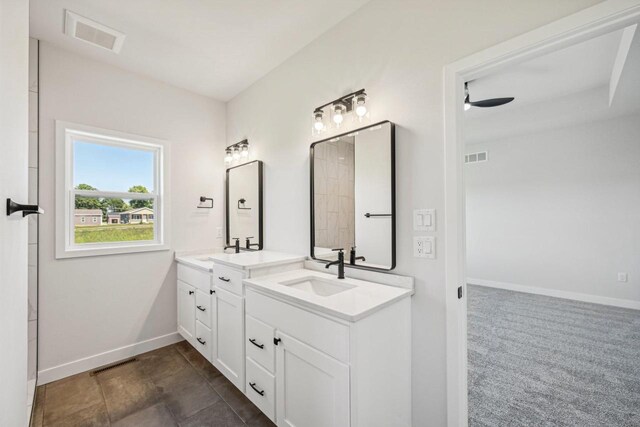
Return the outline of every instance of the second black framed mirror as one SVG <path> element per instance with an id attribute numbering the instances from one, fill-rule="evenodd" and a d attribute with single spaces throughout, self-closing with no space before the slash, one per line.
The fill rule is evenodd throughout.
<path id="1" fill-rule="evenodd" d="M 263 162 L 256 160 L 226 169 L 226 246 L 234 246 L 237 240 L 241 250 L 262 250 L 264 245 L 263 234 Z"/>

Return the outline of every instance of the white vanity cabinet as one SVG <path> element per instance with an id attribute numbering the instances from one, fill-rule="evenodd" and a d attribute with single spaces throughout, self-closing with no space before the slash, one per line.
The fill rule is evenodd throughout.
<path id="1" fill-rule="evenodd" d="M 248 284 L 245 292 L 246 304 L 246 394 L 266 415 L 280 426 L 331 427 L 354 426 L 362 427 L 411 426 L 411 311 L 409 295 L 361 318 L 347 320 L 308 306 L 279 298 Z"/>
<path id="2" fill-rule="evenodd" d="M 245 304 L 243 279 L 300 268 L 305 257 L 266 251 L 235 254 L 215 254 L 208 257 L 177 257 L 178 265 L 177 270 L 178 332 L 228 379 L 241 390 L 245 392 Z"/>

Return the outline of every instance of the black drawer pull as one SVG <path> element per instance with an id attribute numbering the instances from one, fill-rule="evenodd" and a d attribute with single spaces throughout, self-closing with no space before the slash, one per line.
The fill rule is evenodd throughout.
<path id="1" fill-rule="evenodd" d="M 196 308 L 203 312 L 207 310 L 206 309 L 199 305 L 195 307 L 198 307 Z"/>
<path id="2" fill-rule="evenodd" d="M 249 339 L 250 342 L 257 347 L 261 349 L 264 349 L 264 344 L 258 344 L 255 339 Z"/>
<path id="3" fill-rule="evenodd" d="M 265 392 L 264 390 L 260 390 L 255 387 L 256 383 L 249 383 L 249 384 L 255 392 L 262 396 L 264 396 Z"/>
<path id="4" fill-rule="evenodd" d="M 219 280 L 221 280 L 225 282 L 230 282 L 230 279 L 225 277 L 219 277 Z"/>
<path id="5" fill-rule="evenodd" d="M 190 295 L 194 294 L 194 291 L 188 291 L 189 296 Z"/>
<path id="6" fill-rule="evenodd" d="M 206 343 L 207 342 L 198 337 L 197 340 L 200 344 L 205 345 Z"/>

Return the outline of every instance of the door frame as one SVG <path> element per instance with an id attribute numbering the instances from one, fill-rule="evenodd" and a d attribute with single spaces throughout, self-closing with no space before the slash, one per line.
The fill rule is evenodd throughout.
<path id="1" fill-rule="evenodd" d="M 640 19 L 640 0 L 608 0 L 447 65 L 443 69 L 444 79 L 445 175 L 445 241 L 446 297 L 447 405 L 447 423 L 449 427 L 468 426 L 467 347 L 466 261 L 464 160 L 464 138 L 462 126 L 464 91 L 464 82 L 488 75 L 504 68 L 624 27 Z M 463 298 L 458 298 L 458 286 L 463 287 Z"/>

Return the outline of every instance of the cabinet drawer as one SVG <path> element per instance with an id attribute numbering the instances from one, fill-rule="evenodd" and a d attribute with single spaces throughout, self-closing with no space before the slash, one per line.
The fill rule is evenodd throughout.
<path id="1" fill-rule="evenodd" d="M 274 332 L 274 328 L 246 314 L 245 324 L 246 326 L 246 355 L 261 365 L 272 374 L 275 366 L 274 357 L 274 345 L 273 340 L 275 336 Z"/>
<path id="2" fill-rule="evenodd" d="M 242 272 L 228 267 L 216 265 L 214 268 L 213 277 L 213 282 L 216 286 L 240 296 L 243 296 L 243 285 L 242 283 L 244 276 Z"/>
<path id="3" fill-rule="evenodd" d="M 246 386 L 245 388 L 247 397 L 266 415 L 275 423 L 275 378 L 263 368 L 247 357 L 246 364 Z"/>
<path id="4" fill-rule="evenodd" d="M 282 302 L 248 288 L 245 300 L 246 314 L 258 319 L 272 326 L 276 329 L 298 338 L 307 344 L 345 363 L 349 363 L 349 327 L 346 325 L 284 302 Z"/>
<path id="5" fill-rule="evenodd" d="M 207 291 L 206 293 L 200 290 L 196 290 L 196 296 L 195 300 L 196 306 L 196 319 L 209 328 L 211 328 L 211 300 L 210 293 Z"/>
<path id="6" fill-rule="evenodd" d="M 211 276 L 209 273 L 182 265 L 183 264 L 178 264 L 177 269 L 177 278 L 182 281 L 195 287 L 205 292 L 209 292 L 211 285 Z"/>
<path id="7" fill-rule="evenodd" d="M 203 324 L 200 321 L 196 320 L 195 331 L 195 347 L 207 360 L 211 361 L 211 352 L 212 336 L 211 329 L 207 327 Z"/>

